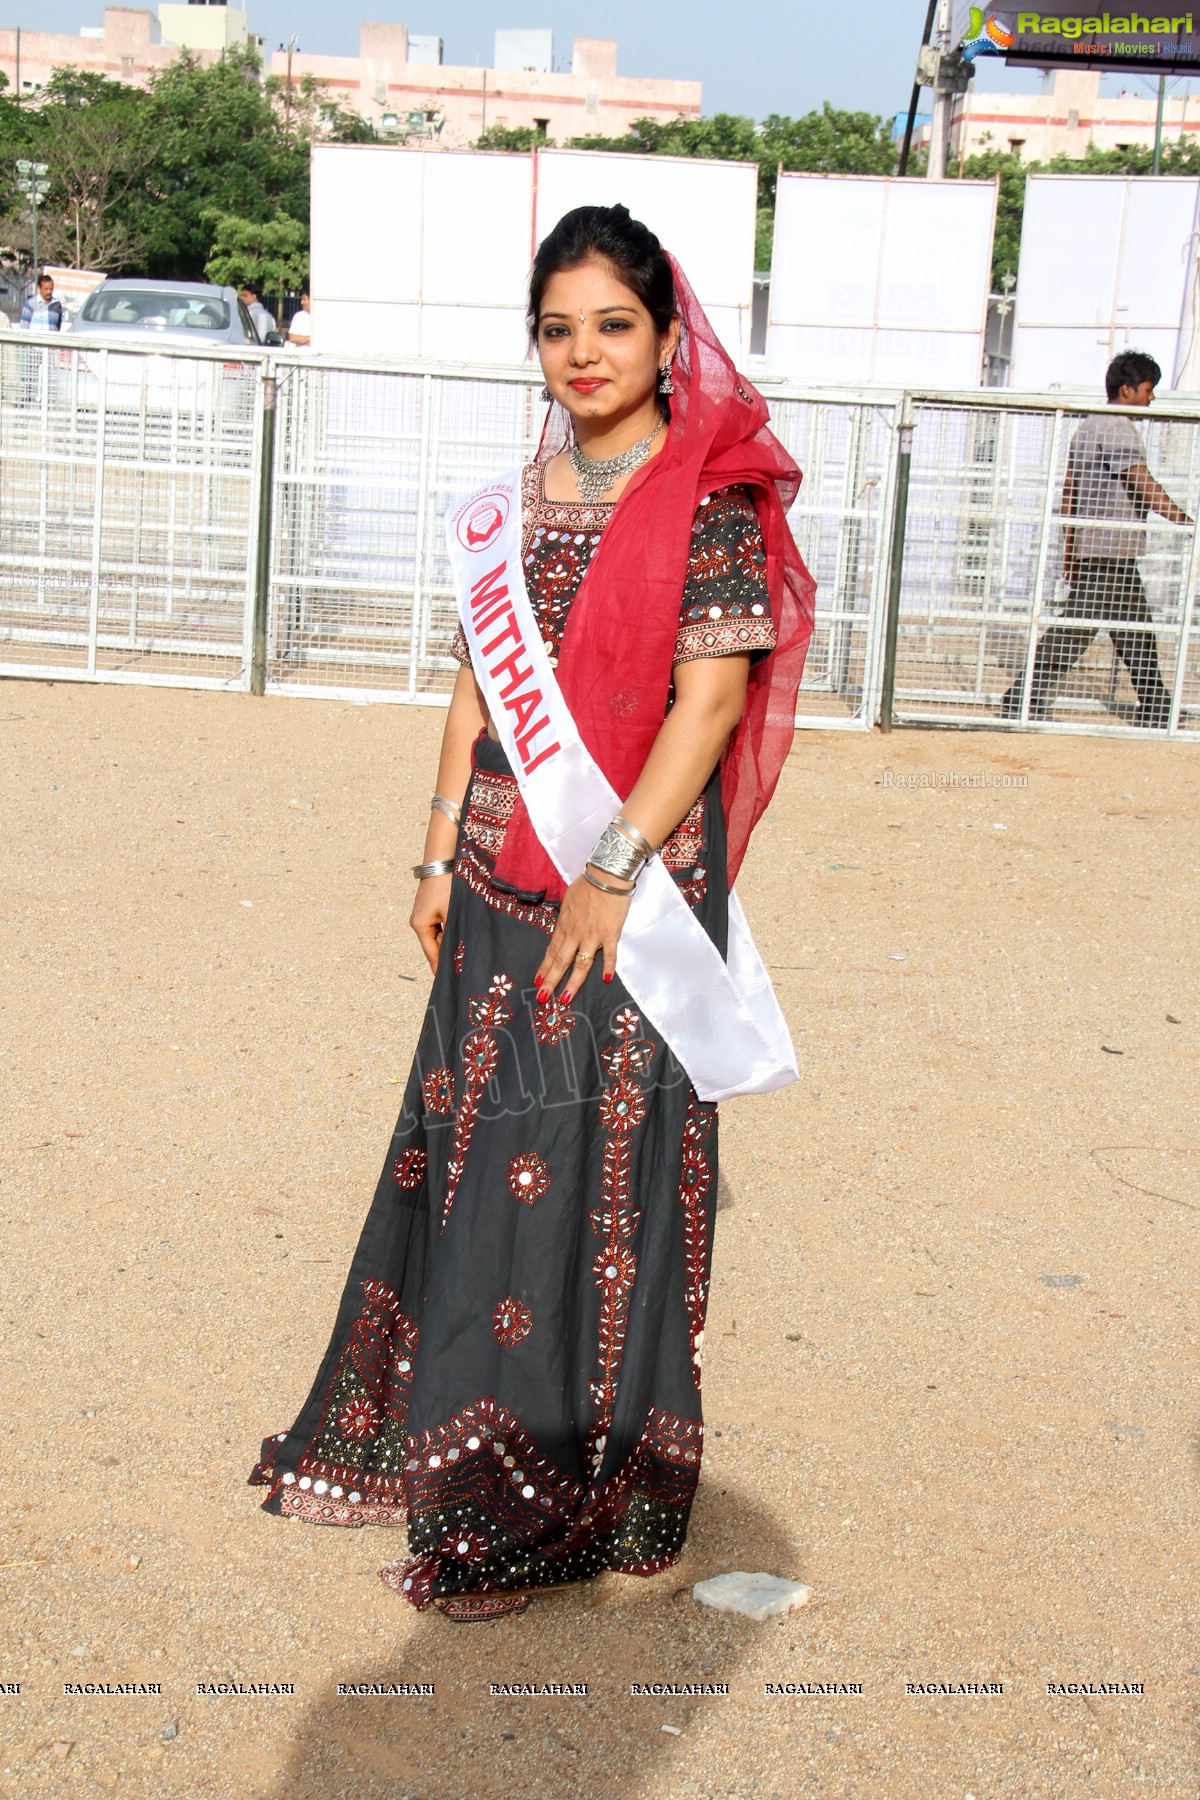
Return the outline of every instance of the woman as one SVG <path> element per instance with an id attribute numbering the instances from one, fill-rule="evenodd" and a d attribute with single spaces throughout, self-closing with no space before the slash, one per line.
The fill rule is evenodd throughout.
<path id="1" fill-rule="evenodd" d="M 679 1557 L 701 1462 L 700 1364 L 716 1191 L 716 1096 L 776 1086 L 795 1075 L 791 1047 L 729 884 L 786 756 L 812 611 L 812 586 L 785 525 L 799 475 L 767 428 L 764 402 L 737 377 L 680 272 L 645 227 L 620 207 L 569 213 L 539 248 L 531 280 L 530 327 L 553 405 L 539 460 L 459 507 L 447 529 L 460 606 L 459 659 L 412 918 L 435 980 L 406 1100 L 316 1384 L 294 1429 L 266 1442 L 252 1480 L 270 1485 L 266 1510 L 323 1524 L 408 1523 L 410 1555 L 380 1572 L 412 1604 L 470 1620 L 523 1609 L 529 1592 L 613 1570 L 651 1575 Z"/>

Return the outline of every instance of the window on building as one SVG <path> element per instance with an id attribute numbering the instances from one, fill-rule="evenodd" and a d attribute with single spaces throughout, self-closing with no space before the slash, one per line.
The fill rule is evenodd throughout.
<path id="1" fill-rule="evenodd" d="M 544 138 L 548 135 L 549 118 L 534 118 L 534 126 L 539 136 Z"/>
<path id="2" fill-rule="evenodd" d="M 1024 149 L 1026 141 L 1024 138 L 1009 138 L 1008 143 L 1010 153 L 1020 157 Z"/>

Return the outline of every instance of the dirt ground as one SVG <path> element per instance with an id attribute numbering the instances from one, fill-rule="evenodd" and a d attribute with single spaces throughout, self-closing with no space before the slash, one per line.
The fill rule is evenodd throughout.
<path id="1" fill-rule="evenodd" d="M 403 1546 L 397 1533 L 323 1531 L 267 1518 L 244 1481 L 263 1434 L 289 1425 L 314 1373 L 399 1104 L 428 981 L 406 922 L 441 718 L 434 710 L 7 681 L 0 689 L 4 1436 L 8 1492 L 0 1566 L 3 1618 L 1 1794 L 233 1800 L 560 1800 L 1126 1800 L 1198 1800 L 1196 1232 L 1200 1217 L 1197 748 L 1163 743 L 944 733 L 801 734 L 739 887 L 798 1044 L 803 1079 L 784 1093 L 723 1108 L 723 1186 L 706 1348 L 707 1460 L 686 1558 L 665 1576 L 543 1597 L 522 1617 L 470 1628 L 410 1612 L 374 1575 Z M 699 1607 L 690 1584 L 727 1568 L 777 1572 L 812 1584 L 807 1609 L 760 1626 Z M 498 1697 L 490 1683 L 586 1682 L 586 1697 Z M 729 1696 L 632 1696 L 632 1683 L 728 1683 Z M 69 1683 L 161 1683 L 157 1696 L 64 1694 Z M 434 1684 L 434 1695 L 340 1696 L 359 1682 Z M 291 1695 L 196 1694 L 211 1682 L 295 1684 Z M 862 1691 L 769 1694 L 789 1682 Z"/>

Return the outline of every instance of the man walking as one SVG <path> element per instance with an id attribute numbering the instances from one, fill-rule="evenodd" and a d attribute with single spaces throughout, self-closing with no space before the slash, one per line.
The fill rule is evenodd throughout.
<path id="1" fill-rule="evenodd" d="M 1152 509 L 1179 526 L 1193 523 L 1149 473 L 1141 440 L 1131 419 L 1118 415 L 1095 414 L 1085 419 L 1072 438 L 1062 496 L 1062 515 L 1099 522 L 1065 528 L 1064 572 L 1070 591 L 1062 616 L 1104 622 L 1117 655 L 1124 663 L 1140 702 L 1133 723 L 1148 727 L 1165 727 L 1169 722 L 1170 696 L 1161 676 L 1151 614 L 1136 563 L 1147 542 L 1143 521 Z M 1102 627 L 1099 622 L 1081 626 L 1054 625 L 1040 640 L 1032 669 L 1028 717 L 1033 722 L 1047 719 L 1055 683 L 1079 660 Z M 1149 407 L 1162 371 L 1150 355 L 1128 350 L 1112 360 L 1105 379 L 1109 406 Z M 1018 677 L 1001 700 L 1000 717 L 1016 720 L 1021 712 L 1022 678 Z"/>
<path id="2" fill-rule="evenodd" d="M 54 282 L 50 275 L 44 274 L 38 279 L 36 296 L 28 298 L 22 307 L 19 320 L 20 326 L 27 329 L 59 331 L 62 327 L 63 304 L 54 298 Z"/>

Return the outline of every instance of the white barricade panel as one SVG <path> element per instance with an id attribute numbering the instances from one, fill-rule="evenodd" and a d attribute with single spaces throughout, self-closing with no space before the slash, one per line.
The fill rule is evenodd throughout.
<path id="1" fill-rule="evenodd" d="M 530 238 L 531 158 L 483 153 L 409 150 L 396 147 L 322 145 L 314 148 L 312 205 L 314 348 L 324 354 L 410 356 L 478 363 L 519 362 L 525 353 L 524 314 Z"/>
<path id="2" fill-rule="evenodd" d="M 753 285 L 758 172 L 753 165 L 700 159 L 552 150 L 538 152 L 534 228 L 535 242 L 540 242 L 564 214 L 582 205 L 626 205 L 633 216 L 648 226 L 680 263 L 731 357 L 743 364 L 748 354 Z"/>
<path id="3" fill-rule="evenodd" d="M 1192 333 L 1187 296 L 1194 282 L 1194 247 L 1200 180 L 1190 177 L 1111 177 L 1031 175 L 1027 181 L 1013 341 L 1012 384 L 1019 388 L 1103 386 L 1104 371 L 1113 356 L 1132 347 L 1153 354 L 1164 370 L 1163 388 L 1171 386 L 1186 356 Z"/>
<path id="4" fill-rule="evenodd" d="M 771 377 L 873 385 L 978 385 L 982 358 L 996 197 L 995 184 L 786 174 L 780 177 L 776 211 L 766 363 Z"/>
<path id="5" fill-rule="evenodd" d="M 317 144 L 313 150 L 311 184 L 311 275 L 314 310 L 328 300 L 417 304 L 421 297 L 421 156 L 392 147 Z"/>

